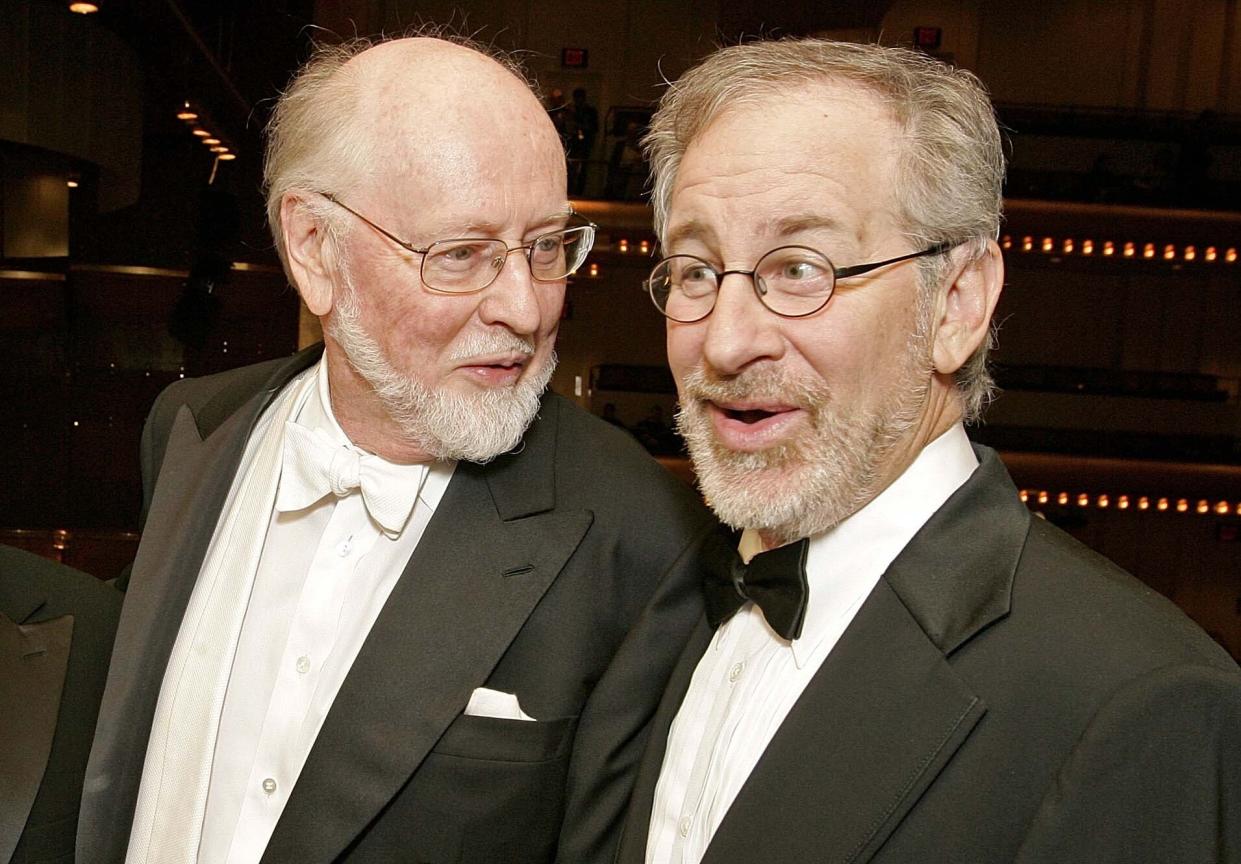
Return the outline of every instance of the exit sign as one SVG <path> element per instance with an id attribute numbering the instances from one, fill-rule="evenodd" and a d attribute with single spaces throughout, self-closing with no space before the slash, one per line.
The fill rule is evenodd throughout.
<path id="1" fill-rule="evenodd" d="M 562 48 L 561 61 L 562 68 L 586 68 L 588 65 L 588 50 L 583 48 Z"/>
<path id="2" fill-rule="evenodd" d="M 942 41 L 942 28 L 936 27 L 914 27 L 913 43 L 915 47 L 924 51 L 934 51 L 940 48 Z"/>

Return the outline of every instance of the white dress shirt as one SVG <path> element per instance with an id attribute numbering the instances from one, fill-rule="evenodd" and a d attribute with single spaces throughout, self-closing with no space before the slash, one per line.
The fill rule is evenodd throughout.
<path id="1" fill-rule="evenodd" d="M 653 804 L 646 854 L 647 864 L 695 864 L 700 861 L 731 804 L 788 713 L 838 641 L 885 570 L 931 516 L 967 480 L 978 464 L 963 427 L 959 423 L 929 444 L 899 478 L 865 506 L 833 528 L 811 538 L 807 558 L 809 598 L 801 637 L 789 643 L 771 630 L 758 607 L 749 602 L 718 629 L 698 665 L 671 729 Z"/>
<path id="2" fill-rule="evenodd" d="M 358 489 L 341 497 L 301 488 L 302 478 L 285 464 L 235 654 L 216 742 L 198 861 L 204 864 L 248 864 L 259 861 L 335 697 L 397 580 L 401 575 L 450 480 L 456 463 L 382 465 L 389 482 L 407 483 L 419 490 L 409 519 L 397 530 L 386 530 L 370 516 Z M 304 373 L 318 378 L 293 416 L 296 423 L 330 439 L 336 446 L 353 447 L 332 413 L 325 362 Z M 265 413 L 249 441 L 261 440 Z M 252 448 L 249 444 L 238 473 L 243 474 Z"/>

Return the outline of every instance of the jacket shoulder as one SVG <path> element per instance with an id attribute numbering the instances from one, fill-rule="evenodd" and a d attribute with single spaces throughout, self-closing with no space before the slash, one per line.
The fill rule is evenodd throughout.
<path id="1" fill-rule="evenodd" d="M 1046 635 L 1106 663 L 1111 663 L 1134 674 L 1173 663 L 1203 664 L 1235 674 L 1238 668 L 1227 652 L 1172 602 L 1117 565 L 1042 519 L 1034 518 L 1019 567 L 1014 600 L 1027 599 L 1054 630 Z"/>

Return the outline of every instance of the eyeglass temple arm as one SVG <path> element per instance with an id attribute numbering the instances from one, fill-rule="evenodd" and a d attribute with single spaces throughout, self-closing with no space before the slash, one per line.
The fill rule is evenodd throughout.
<path id="1" fill-rule="evenodd" d="M 381 234 L 403 248 L 418 254 L 426 254 L 430 247 L 419 249 L 411 243 L 400 238 L 344 203 L 330 193 L 320 192 L 323 197 L 350 213 Z"/>
<path id="2" fill-rule="evenodd" d="M 940 254 L 953 248 L 959 244 L 949 241 L 944 241 L 919 251 L 877 262 L 835 269 L 835 279 L 841 279 L 863 274 L 891 264 L 915 258 Z"/>

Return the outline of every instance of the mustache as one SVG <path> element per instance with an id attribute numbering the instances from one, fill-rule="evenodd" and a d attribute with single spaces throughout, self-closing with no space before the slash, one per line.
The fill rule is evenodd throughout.
<path id="1" fill-rule="evenodd" d="M 686 374 L 680 383 L 682 400 L 722 402 L 749 400 L 773 400 L 803 408 L 810 408 L 828 399 L 829 391 L 825 384 L 791 374 L 787 369 L 773 364 L 748 368 L 734 375 L 723 375 L 704 365 L 699 365 Z"/>
<path id="2" fill-rule="evenodd" d="M 535 346 L 533 341 L 505 330 L 501 331 L 471 333 L 462 338 L 454 347 L 450 360 L 457 361 L 493 354 L 516 353 L 530 358 L 535 352 Z"/>

